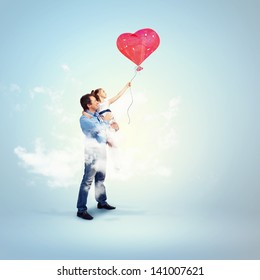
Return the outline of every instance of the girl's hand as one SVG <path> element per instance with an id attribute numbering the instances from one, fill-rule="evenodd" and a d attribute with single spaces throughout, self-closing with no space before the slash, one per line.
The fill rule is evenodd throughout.
<path id="1" fill-rule="evenodd" d="M 112 129 L 115 129 L 113 130 L 118 131 L 119 130 L 119 126 L 117 122 L 112 122 L 110 125 Z"/>

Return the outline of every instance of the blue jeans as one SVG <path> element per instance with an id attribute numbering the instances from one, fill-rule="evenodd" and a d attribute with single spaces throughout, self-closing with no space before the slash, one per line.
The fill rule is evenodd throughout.
<path id="1" fill-rule="evenodd" d="M 87 208 L 86 204 L 87 204 L 88 193 L 94 179 L 95 181 L 95 197 L 96 201 L 103 205 L 106 203 L 107 196 L 106 195 L 106 190 L 104 185 L 105 175 L 105 171 L 100 171 L 96 170 L 95 166 L 95 160 L 92 161 L 88 163 L 85 163 L 84 173 L 82 181 L 80 187 L 78 197 L 77 205 L 78 211 L 82 212 L 88 209 Z"/>

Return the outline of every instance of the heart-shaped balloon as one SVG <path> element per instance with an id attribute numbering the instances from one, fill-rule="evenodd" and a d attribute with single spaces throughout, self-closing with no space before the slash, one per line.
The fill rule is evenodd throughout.
<path id="1" fill-rule="evenodd" d="M 117 39 L 117 47 L 121 53 L 133 62 L 138 66 L 157 49 L 160 43 L 160 39 L 157 33 L 153 30 L 149 28 L 145 28 L 147 29 L 141 29 L 134 33 L 124 33 L 120 35 Z"/>

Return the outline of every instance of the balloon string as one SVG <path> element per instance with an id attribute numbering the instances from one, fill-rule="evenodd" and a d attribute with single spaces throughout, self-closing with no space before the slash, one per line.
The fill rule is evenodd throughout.
<path id="1" fill-rule="evenodd" d="M 133 103 L 133 97 L 131 87 L 130 88 L 131 102 L 127 110 L 128 120 L 128 124 L 130 124 L 130 117 L 129 110 Z"/>
<path id="2" fill-rule="evenodd" d="M 130 124 L 130 120 L 131 122 L 130 117 L 129 111 L 131 106 L 132 106 L 134 99 L 133 101 L 133 96 L 131 86 L 130 89 L 131 102 L 127 110 L 128 120 L 128 124 Z M 136 76 L 137 74 L 137 70 L 136 70 L 134 75 L 132 79 L 130 80 L 130 84 Z"/>
<path id="3" fill-rule="evenodd" d="M 136 70 L 135 69 L 135 73 L 133 77 L 130 81 L 131 83 L 133 80 L 136 76 L 138 71 Z"/>

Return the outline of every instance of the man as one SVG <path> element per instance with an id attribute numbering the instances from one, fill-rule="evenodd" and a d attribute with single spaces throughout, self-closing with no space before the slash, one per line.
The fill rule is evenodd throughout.
<path id="1" fill-rule="evenodd" d="M 83 109 L 85 111 L 91 116 L 89 117 L 82 115 L 80 121 L 81 128 L 85 136 L 85 166 L 83 178 L 80 187 L 78 196 L 77 207 L 78 209 L 77 216 L 87 220 L 92 220 L 93 218 L 87 211 L 87 203 L 88 193 L 93 181 L 95 181 L 95 197 L 98 203 L 97 205 L 98 209 L 103 209 L 112 210 L 116 207 L 111 206 L 106 202 L 107 198 L 104 183 L 106 172 L 106 144 L 109 144 L 107 140 L 106 131 L 112 116 L 108 114 L 105 118 L 102 119 L 97 112 L 99 103 L 92 94 L 86 94 L 81 97 L 80 102 Z"/>

